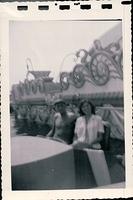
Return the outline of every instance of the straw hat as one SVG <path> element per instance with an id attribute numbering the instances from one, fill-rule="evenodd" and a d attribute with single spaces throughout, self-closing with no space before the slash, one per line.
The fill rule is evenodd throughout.
<path id="1" fill-rule="evenodd" d="M 61 103 L 66 104 L 64 100 L 60 99 L 56 99 L 54 102 L 54 105 Z"/>

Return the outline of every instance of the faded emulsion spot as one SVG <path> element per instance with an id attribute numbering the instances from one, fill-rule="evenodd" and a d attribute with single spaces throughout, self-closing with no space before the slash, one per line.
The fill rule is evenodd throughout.
<path id="1" fill-rule="evenodd" d="M 49 10 L 49 6 L 47 5 L 40 5 L 39 7 L 38 5 L 38 10 Z"/>
<path id="2" fill-rule="evenodd" d="M 101 5 L 102 9 L 112 9 L 112 4 L 103 4 Z"/>
<path id="3" fill-rule="evenodd" d="M 28 10 L 28 6 L 17 6 L 17 10 L 21 11 L 25 11 Z"/>
<path id="4" fill-rule="evenodd" d="M 131 1 L 122 1 L 121 4 L 124 5 L 130 5 L 131 3 Z"/>
<path id="5" fill-rule="evenodd" d="M 80 9 L 91 9 L 91 5 L 89 4 L 82 5 L 84 4 L 80 5 Z"/>
<path id="6" fill-rule="evenodd" d="M 59 8 L 61 10 L 69 10 L 70 9 L 70 5 L 60 5 Z"/>

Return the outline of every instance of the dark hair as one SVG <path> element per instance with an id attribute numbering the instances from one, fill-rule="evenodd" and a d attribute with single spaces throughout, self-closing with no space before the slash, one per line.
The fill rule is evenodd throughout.
<path id="1" fill-rule="evenodd" d="M 82 107 L 84 103 L 88 103 L 90 105 L 91 109 L 91 113 L 94 114 L 95 114 L 95 106 L 92 104 L 93 103 L 87 100 L 82 100 L 80 103 L 79 108 L 79 112 L 81 115 L 85 115 L 84 114 L 82 110 Z"/>

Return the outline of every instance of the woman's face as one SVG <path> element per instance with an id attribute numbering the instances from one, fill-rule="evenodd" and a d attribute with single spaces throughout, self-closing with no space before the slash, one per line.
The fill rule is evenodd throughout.
<path id="1" fill-rule="evenodd" d="M 92 114 L 91 111 L 91 105 L 89 103 L 85 102 L 84 102 L 81 108 L 82 112 L 86 115 L 91 115 Z"/>

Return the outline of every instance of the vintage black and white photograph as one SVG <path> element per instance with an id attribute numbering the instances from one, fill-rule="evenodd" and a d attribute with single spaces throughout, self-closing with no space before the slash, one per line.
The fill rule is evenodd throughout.
<path id="1" fill-rule="evenodd" d="M 125 143 L 124 120 L 123 58 L 123 45 L 122 24 L 122 20 L 108 20 L 101 19 L 97 20 L 72 20 L 10 21 L 9 26 L 9 61 L 10 91 L 10 117 L 11 157 L 11 187 L 13 191 L 20 190 L 49 190 L 82 189 L 119 188 L 125 188 Z"/>

